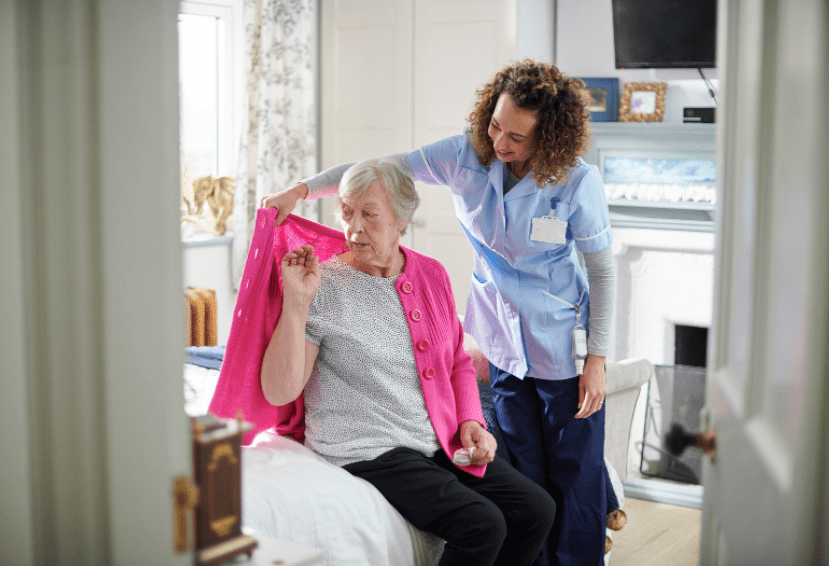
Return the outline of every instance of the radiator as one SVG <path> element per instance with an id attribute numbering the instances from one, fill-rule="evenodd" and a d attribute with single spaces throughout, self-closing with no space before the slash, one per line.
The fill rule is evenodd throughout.
<path id="1" fill-rule="evenodd" d="M 217 303 L 215 290 L 201 287 L 188 287 L 185 291 L 185 316 L 187 329 L 186 336 L 186 346 L 217 346 Z"/>

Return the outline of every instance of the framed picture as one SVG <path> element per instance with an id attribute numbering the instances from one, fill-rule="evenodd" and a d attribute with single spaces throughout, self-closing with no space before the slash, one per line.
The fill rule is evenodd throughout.
<path id="1" fill-rule="evenodd" d="M 590 98 L 589 109 L 592 121 L 597 122 L 602 122 L 617 121 L 617 112 L 619 96 L 619 82 L 618 78 L 582 78 Z"/>
<path id="2" fill-rule="evenodd" d="M 661 122 L 663 118 L 665 105 L 666 83 L 626 83 L 621 98 L 621 103 L 619 113 L 619 121 L 629 122 L 633 121 L 644 122 Z"/>

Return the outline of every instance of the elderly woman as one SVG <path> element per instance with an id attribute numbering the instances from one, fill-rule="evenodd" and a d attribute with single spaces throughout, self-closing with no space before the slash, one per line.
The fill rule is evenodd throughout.
<path id="1" fill-rule="evenodd" d="M 261 369 L 261 384 L 267 400 L 275 405 L 285 405 L 304 395 L 306 445 L 331 462 L 372 483 L 414 525 L 447 541 L 439 565 L 531 564 L 535 560 L 553 524 L 555 504 L 550 495 L 495 455 L 496 442 L 485 428 L 471 361 L 463 348 L 463 336 L 447 274 L 437 261 L 400 246 L 399 239 L 419 202 L 412 181 L 390 160 L 367 160 L 351 167 L 341 182 L 338 212 L 350 250 L 320 265 L 310 245 L 292 251 L 282 258 L 283 310 L 266 351 Z M 468 461 L 453 460 L 458 449 L 475 447 Z"/>

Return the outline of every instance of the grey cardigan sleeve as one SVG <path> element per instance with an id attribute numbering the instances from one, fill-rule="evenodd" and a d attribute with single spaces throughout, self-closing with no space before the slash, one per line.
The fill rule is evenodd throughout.
<path id="1" fill-rule="evenodd" d="M 340 182 L 344 174 L 355 162 L 333 166 L 307 179 L 300 181 L 308 187 L 307 199 L 314 199 L 326 196 L 332 196 L 337 194 Z M 406 175 L 412 177 L 413 173 L 409 165 L 405 153 L 391 155 L 384 158 L 394 161 Z"/>
<path id="2" fill-rule="evenodd" d="M 608 347 L 610 329 L 612 325 L 614 305 L 614 295 L 616 280 L 616 268 L 611 246 L 607 246 L 599 251 L 584 253 L 584 258 L 590 292 L 589 297 L 589 305 L 590 313 L 589 324 L 588 353 L 605 358 Z"/>

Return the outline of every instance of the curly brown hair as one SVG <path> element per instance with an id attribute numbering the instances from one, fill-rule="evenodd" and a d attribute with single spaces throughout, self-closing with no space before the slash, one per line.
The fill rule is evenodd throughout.
<path id="1" fill-rule="evenodd" d="M 562 183 L 566 178 L 568 169 L 576 165 L 577 158 L 587 150 L 590 135 L 588 101 L 582 80 L 568 77 L 551 64 L 527 59 L 508 65 L 495 75 L 493 80 L 476 91 L 477 102 L 468 119 L 471 126 L 471 142 L 481 164 L 488 167 L 496 157 L 492 141 L 488 134 L 488 128 L 500 94 L 507 93 L 519 108 L 538 112 L 539 121 L 535 130 L 535 149 L 530 160 L 532 176 L 538 185 Z"/>

